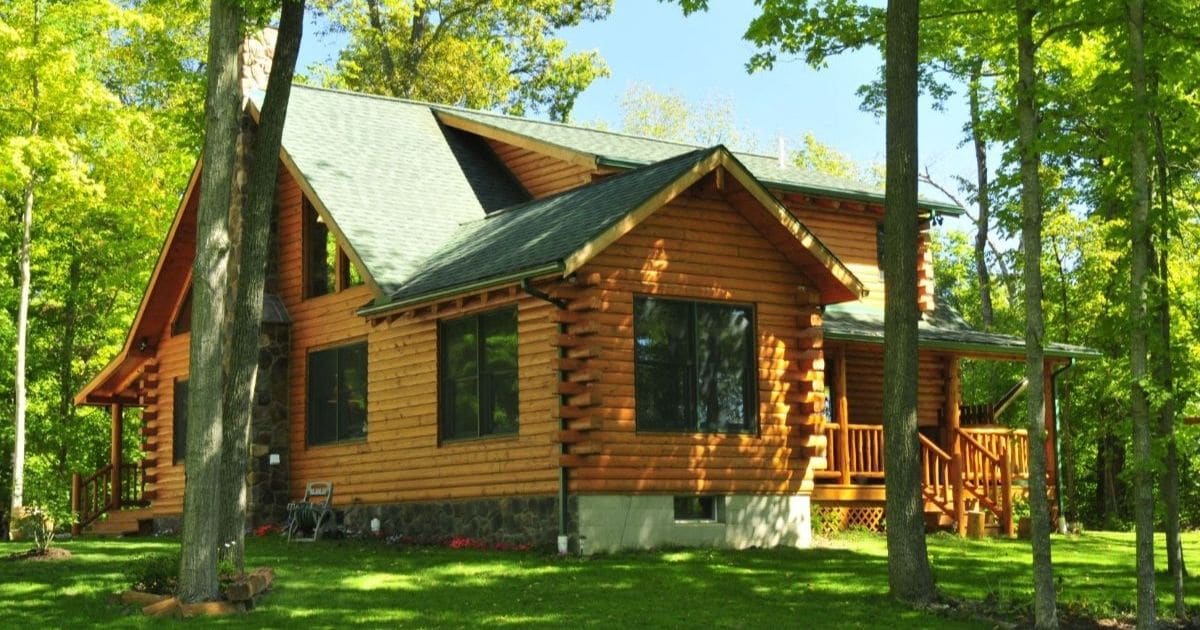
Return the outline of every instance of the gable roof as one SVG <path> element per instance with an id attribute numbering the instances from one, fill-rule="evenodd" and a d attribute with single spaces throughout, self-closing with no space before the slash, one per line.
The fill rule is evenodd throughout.
<path id="1" fill-rule="evenodd" d="M 428 105 L 398 100 L 295 85 L 292 92 L 282 140 L 285 160 L 294 167 L 312 199 L 326 218 L 382 295 L 390 294 L 412 277 L 417 265 L 455 234 L 460 224 L 482 218 L 490 211 L 527 201 L 528 196 L 492 154 L 481 139 L 440 124 Z"/>
<path id="2" fill-rule="evenodd" d="M 375 313 L 478 287 L 493 285 L 539 275 L 568 275 L 645 218 L 708 173 L 723 166 L 748 189 L 758 185 L 725 147 L 716 147 L 688 152 L 655 164 L 605 178 L 598 182 L 506 209 L 461 226 L 457 234 L 428 258 L 411 280 L 391 295 L 391 302 L 364 309 L 363 314 Z M 831 303 L 858 298 L 865 294 L 862 284 L 824 245 L 764 191 L 760 191 L 777 206 L 766 209 L 789 230 L 795 244 L 814 262 L 806 268 Z"/>
<path id="3" fill-rule="evenodd" d="M 918 325 L 918 343 L 921 348 L 971 352 L 982 354 L 1010 356 L 1024 355 L 1025 340 L 1015 336 L 974 330 L 958 312 L 939 302 L 934 310 L 923 315 Z M 884 343 L 884 313 L 882 309 L 848 304 L 828 306 L 823 317 L 826 339 L 833 340 Z M 1102 356 L 1098 351 L 1083 346 L 1046 342 L 1043 353 L 1049 358 L 1080 358 Z"/>
<path id="4" fill-rule="evenodd" d="M 558 149 L 591 159 L 591 166 L 607 166 L 625 169 L 650 164 L 701 148 L 693 145 L 558 123 L 521 118 L 488 112 L 434 105 L 434 109 L 442 123 L 510 143 L 531 140 L 550 149 Z M 735 157 L 758 179 L 769 187 L 787 191 L 880 203 L 884 202 L 884 190 L 863 183 L 791 165 L 781 165 L 777 157 L 738 152 L 734 152 Z M 919 203 L 922 207 L 955 216 L 963 214 L 962 208 L 955 204 L 922 198 Z"/>

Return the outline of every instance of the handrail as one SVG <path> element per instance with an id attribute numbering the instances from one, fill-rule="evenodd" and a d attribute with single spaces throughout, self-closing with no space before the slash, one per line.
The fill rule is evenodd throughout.
<path id="1" fill-rule="evenodd" d="M 112 464 L 107 464 L 91 475 L 78 481 L 79 495 L 73 498 L 73 506 L 78 514 L 76 527 L 81 530 L 114 506 L 114 502 L 119 502 L 119 496 L 115 496 L 112 487 Z"/>
<path id="2" fill-rule="evenodd" d="M 920 461 L 922 477 L 922 494 L 924 498 L 952 517 L 956 517 L 955 502 L 955 493 L 959 485 L 955 478 L 955 459 L 922 434 L 917 434 L 921 449 Z"/>
<path id="3" fill-rule="evenodd" d="M 1012 462 L 1007 437 L 996 445 L 1001 449 L 999 453 L 992 452 L 982 441 L 978 440 L 965 429 L 960 427 L 956 430 L 962 455 L 963 489 L 977 500 L 980 505 L 992 512 L 1002 525 L 1006 535 L 1012 535 L 1012 495 L 1013 477 Z"/>
<path id="4" fill-rule="evenodd" d="M 993 405 L 994 409 L 993 414 L 993 418 L 999 418 L 1003 413 L 1012 403 L 1028 386 L 1028 379 L 1024 376 Z"/>
<path id="5" fill-rule="evenodd" d="M 883 478 L 884 474 L 884 454 L 883 429 L 882 425 L 848 424 L 846 438 L 848 442 L 848 459 L 845 465 L 852 476 Z"/>
<path id="6" fill-rule="evenodd" d="M 999 456 L 994 453 L 969 433 L 967 428 L 959 428 L 958 430 L 959 436 L 979 450 L 983 455 L 999 464 Z"/>

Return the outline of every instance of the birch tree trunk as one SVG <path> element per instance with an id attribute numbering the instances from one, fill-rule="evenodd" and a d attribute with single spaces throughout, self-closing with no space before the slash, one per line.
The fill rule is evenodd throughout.
<path id="1" fill-rule="evenodd" d="M 1017 94 L 1018 141 L 1021 176 L 1021 200 L 1023 213 L 1022 244 L 1024 250 L 1026 375 L 1027 380 L 1026 405 L 1029 441 L 1029 484 L 1035 615 L 1035 627 L 1040 628 L 1057 628 L 1056 599 L 1051 553 L 1050 533 L 1051 527 L 1047 485 L 1046 429 L 1045 425 L 1046 411 L 1044 384 L 1044 339 L 1043 282 L 1041 270 L 1042 245 L 1041 240 L 1043 216 L 1036 92 L 1036 45 L 1033 39 L 1033 20 L 1036 13 L 1029 0 L 1017 0 L 1018 73 Z"/>
<path id="2" fill-rule="evenodd" d="M 27 397 L 26 370 L 28 326 L 28 316 L 31 288 L 31 240 L 37 178 L 35 165 L 30 164 L 30 172 L 23 195 L 22 238 L 19 254 L 20 280 L 17 320 L 17 336 L 15 344 L 14 407 L 14 442 L 11 508 L 9 518 L 10 538 L 15 538 L 24 505 L 24 479 L 26 436 Z M 32 102 L 30 128 L 30 139 L 36 138 L 40 132 L 40 78 L 36 71 L 31 76 Z M 33 2 L 34 15 L 32 39 L 33 49 L 37 48 L 40 42 L 40 2 Z"/>
<path id="3" fill-rule="evenodd" d="M 233 175 L 240 106 L 238 48 L 241 40 L 242 12 L 238 0 L 212 0 L 211 6 L 203 166 L 201 174 L 193 280 L 193 308 L 191 336 L 186 471 L 179 593 L 182 602 L 213 601 L 220 595 L 217 570 L 220 512 L 220 464 L 222 445 L 223 322 L 229 246 L 228 210 L 233 192 Z"/>
<path id="4" fill-rule="evenodd" d="M 249 144 L 246 159 L 249 171 L 246 200 L 243 209 L 240 246 L 233 264 L 239 269 L 228 330 L 230 337 L 227 378 L 224 390 L 224 432 L 225 448 L 222 454 L 221 493 L 222 497 L 221 540 L 228 544 L 226 555 L 240 570 L 244 570 L 244 544 L 247 504 L 246 478 L 253 399 L 258 373 L 259 343 L 271 221 L 274 205 L 281 141 L 293 75 L 303 31 L 304 0 L 283 0 L 275 51 L 258 127 Z"/>
<path id="5" fill-rule="evenodd" d="M 917 267 L 918 218 L 917 195 L 917 64 L 918 0 L 889 0 L 887 11 L 886 80 L 886 211 L 884 221 L 885 322 L 884 379 L 884 404 L 886 511 L 889 584 L 891 594 L 902 601 L 925 604 L 937 596 L 928 560 L 924 528 L 923 501 L 920 488 L 917 401 L 918 352 Z"/>
<path id="6" fill-rule="evenodd" d="M 1147 303 L 1148 272 L 1151 265 L 1149 219 L 1148 215 L 1150 198 L 1146 124 L 1147 100 L 1147 84 L 1143 35 L 1144 0 L 1127 0 L 1128 61 L 1133 95 L 1131 129 L 1131 188 L 1133 192 L 1131 225 L 1131 353 L 1134 478 L 1134 504 L 1136 531 L 1137 628 L 1148 629 L 1156 626 L 1156 592 L 1153 550 L 1154 507 L 1153 502 L 1153 460 L 1150 423 L 1150 404 L 1145 385 L 1149 375 L 1147 367 L 1148 334 Z"/>

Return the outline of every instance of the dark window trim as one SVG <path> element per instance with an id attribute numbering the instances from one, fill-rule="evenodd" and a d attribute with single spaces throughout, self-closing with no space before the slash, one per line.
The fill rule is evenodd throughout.
<path id="1" fill-rule="evenodd" d="M 518 305 L 514 304 L 478 311 L 469 314 L 438 320 L 437 335 L 437 344 L 436 381 L 438 445 L 464 443 L 520 437 L 520 363 L 519 358 L 520 330 Z M 443 370 L 446 358 L 444 328 L 447 323 L 474 318 L 476 335 L 476 360 L 479 371 L 485 364 L 484 349 L 486 344 L 479 332 L 481 317 L 510 310 L 517 325 L 517 364 L 514 371 L 517 385 L 518 414 L 515 431 L 482 433 L 485 422 L 483 414 L 485 396 L 484 385 L 486 379 L 476 375 L 476 396 L 479 402 L 478 432 L 476 436 L 456 437 L 446 437 L 446 405 Z M 488 424 L 492 423 L 489 417 Z"/>
<path id="2" fill-rule="evenodd" d="M 189 281 L 183 298 L 177 305 L 177 309 L 171 324 L 171 336 L 176 337 L 190 334 L 191 328 L 191 314 L 193 302 L 193 286 Z"/>
<path id="3" fill-rule="evenodd" d="M 364 376 L 363 381 L 364 413 L 368 415 L 365 421 L 369 428 L 369 383 L 370 373 L 369 368 L 370 356 L 368 338 L 363 335 L 346 340 L 308 347 L 305 351 L 305 379 L 304 383 L 305 409 L 305 419 L 304 432 L 306 449 L 328 447 L 367 442 L 370 434 L 366 435 L 318 442 L 312 442 L 311 438 L 312 414 L 312 407 L 310 399 L 311 355 L 315 353 L 348 348 L 361 345 L 364 349 Z"/>
<path id="4" fill-rule="evenodd" d="M 757 328 L 757 304 L 713 299 L 694 298 L 655 294 L 634 293 L 633 298 L 634 305 L 633 318 L 633 340 L 635 433 L 673 435 L 712 435 L 761 436 L 761 411 L 759 407 L 759 346 Z M 747 308 L 751 313 L 750 331 L 751 341 L 749 345 L 750 361 L 748 369 L 751 379 L 746 403 L 754 426 L 744 430 L 728 431 L 680 430 L 642 426 L 637 420 L 637 387 L 639 367 L 636 344 L 637 334 L 637 303 L 639 299 L 649 299 L 671 301 L 689 304 L 691 317 L 689 337 L 693 381 L 696 377 L 695 372 L 698 368 L 698 352 L 696 340 L 697 322 L 695 304 L 713 304 L 735 308 Z M 693 418 L 698 407 L 699 391 L 693 382 L 690 387 L 691 398 L 689 405 Z"/>
<path id="5" fill-rule="evenodd" d="M 172 409 L 172 465 L 178 465 L 185 461 L 186 449 L 187 413 L 187 405 L 190 400 L 189 379 L 185 378 L 177 378 L 173 380 Z M 182 445 L 179 439 L 180 433 L 180 414 L 179 393 L 182 386 L 184 393 L 183 417 L 184 421 L 182 434 L 184 438 Z M 181 446 L 183 452 L 180 454 Z"/>
<path id="6" fill-rule="evenodd" d="M 316 299 L 341 292 L 364 283 L 362 274 L 353 268 L 353 263 L 334 230 L 317 209 L 315 204 L 306 195 L 302 195 L 301 209 L 302 271 L 302 295 L 305 300 Z M 312 221 L 322 222 L 328 239 L 331 239 L 336 250 L 333 269 L 328 269 L 329 276 L 327 280 L 332 282 L 333 286 L 328 292 L 316 293 L 312 290 L 312 264 L 314 260 L 313 243 L 311 236 L 310 216 Z M 322 261 L 324 261 L 328 251 L 322 250 Z"/>

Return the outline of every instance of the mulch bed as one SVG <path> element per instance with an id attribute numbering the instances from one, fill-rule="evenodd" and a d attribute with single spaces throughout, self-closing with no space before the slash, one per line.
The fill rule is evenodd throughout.
<path id="1" fill-rule="evenodd" d="M 23 552 L 10 554 L 4 558 L 9 561 L 56 561 L 69 559 L 73 556 L 70 551 L 66 549 L 56 547 L 52 547 L 43 552 L 33 549 Z"/>

